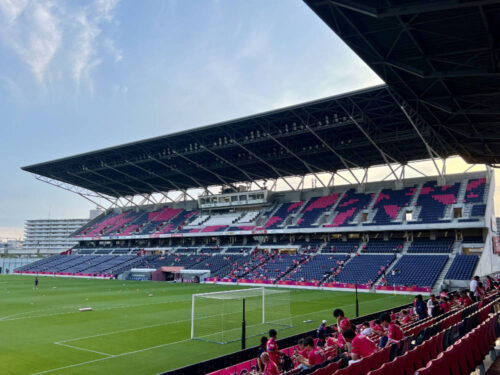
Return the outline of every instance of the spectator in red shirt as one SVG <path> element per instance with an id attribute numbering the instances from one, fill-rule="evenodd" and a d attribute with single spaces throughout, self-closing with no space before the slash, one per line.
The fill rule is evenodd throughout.
<path id="1" fill-rule="evenodd" d="M 372 327 L 372 331 L 377 334 L 379 335 L 383 335 L 385 333 L 384 329 L 381 324 L 381 321 L 378 319 L 374 321 L 374 326 Z"/>
<path id="2" fill-rule="evenodd" d="M 340 347 L 344 347 L 345 345 L 345 341 L 342 335 L 343 330 L 351 329 L 351 324 L 349 320 L 344 314 L 343 310 L 339 309 L 335 309 L 333 312 L 333 316 L 335 317 L 337 321 L 338 332 L 338 339 L 337 343 Z"/>
<path id="3" fill-rule="evenodd" d="M 396 311 L 392 310 L 390 316 L 391 321 L 396 321 L 397 317 L 395 312 Z"/>
<path id="4" fill-rule="evenodd" d="M 347 329 L 342 332 L 343 336 L 347 342 L 351 343 L 350 357 L 354 362 L 362 358 L 367 357 L 374 353 L 376 350 L 376 344 L 367 337 L 363 335 L 356 335 L 352 329 Z"/>
<path id="5" fill-rule="evenodd" d="M 261 336 L 261 343 L 258 349 L 257 364 L 258 370 L 261 372 L 263 372 L 265 367 L 261 360 L 261 357 L 262 353 L 266 352 L 267 346 L 267 337 L 263 336 L 262 338 Z"/>
<path id="6" fill-rule="evenodd" d="M 305 347 L 307 351 L 307 358 L 302 356 L 298 357 L 298 361 L 302 364 L 302 369 L 309 369 L 325 361 L 326 357 L 322 349 L 315 346 L 313 337 L 307 337 L 304 342 Z"/>
<path id="7" fill-rule="evenodd" d="M 401 313 L 402 313 L 401 323 L 404 325 L 404 324 L 408 324 L 411 320 L 410 316 L 408 315 L 408 311 L 404 309 L 403 309 Z"/>
<path id="8" fill-rule="evenodd" d="M 269 355 L 270 360 L 276 364 L 278 367 L 280 363 L 280 358 L 281 354 L 279 350 L 278 345 L 276 341 L 277 337 L 277 331 L 274 329 L 270 329 L 269 332 L 269 338 L 266 345 L 266 350 Z"/>
<path id="9" fill-rule="evenodd" d="M 381 324 L 388 333 L 382 337 L 379 344 L 379 347 L 384 347 L 389 342 L 398 342 L 404 338 L 403 331 L 400 326 L 395 323 L 391 321 L 391 316 L 387 313 L 383 313 L 380 318 Z"/>
<path id="10" fill-rule="evenodd" d="M 442 297 L 441 299 L 440 306 L 442 310 L 443 314 L 445 314 L 451 310 L 451 306 L 449 302 L 449 298 L 447 297 Z"/>
<path id="11" fill-rule="evenodd" d="M 279 370 L 275 362 L 271 360 L 269 355 L 267 352 L 263 352 L 265 353 L 262 353 L 260 359 L 261 361 L 264 365 L 264 370 L 263 375 L 279 375 Z"/>
<path id="12" fill-rule="evenodd" d="M 459 300 L 461 306 L 466 307 L 471 305 L 474 303 L 468 294 L 467 291 L 463 290 L 461 293 L 461 296 Z"/>

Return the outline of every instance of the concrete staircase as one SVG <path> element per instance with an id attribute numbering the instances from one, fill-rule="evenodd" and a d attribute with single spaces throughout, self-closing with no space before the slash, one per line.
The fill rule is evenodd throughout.
<path id="1" fill-rule="evenodd" d="M 448 260 L 437 279 L 436 280 L 432 289 L 432 292 L 435 294 L 439 293 L 444 280 L 447 273 L 452 264 L 455 257 L 456 257 L 456 253 L 454 253 L 450 255 Z"/>

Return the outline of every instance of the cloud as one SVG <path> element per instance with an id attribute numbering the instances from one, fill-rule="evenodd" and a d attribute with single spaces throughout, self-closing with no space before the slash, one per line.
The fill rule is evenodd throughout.
<path id="1" fill-rule="evenodd" d="M 4 23 L 2 27 L 2 38 L 30 68 L 37 81 L 41 83 L 44 81 L 44 77 L 49 65 L 61 44 L 62 34 L 58 18 L 53 13 L 54 4 L 48 1 L 29 2 L 23 1 L 17 2 L 10 0 L 1 0 L 0 5 L 0 9 Z"/>
<path id="2" fill-rule="evenodd" d="M 119 0 L 95 0 L 91 2 L 78 3 L 65 0 L 0 0 L 0 41 L 15 53 L 20 60 L 28 66 L 38 83 L 46 85 L 55 77 L 64 79 L 68 71 L 77 88 L 85 79 L 91 88 L 91 73 L 101 63 L 103 58 L 98 54 L 100 46 L 111 55 L 114 63 L 121 60 L 123 56 L 122 52 L 109 37 L 102 37 L 104 24 L 113 22 Z"/>

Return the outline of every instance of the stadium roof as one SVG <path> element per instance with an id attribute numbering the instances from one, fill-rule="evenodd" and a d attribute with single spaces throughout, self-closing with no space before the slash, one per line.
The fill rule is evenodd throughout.
<path id="1" fill-rule="evenodd" d="M 386 85 L 337 96 L 200 128 L 96 151 L 26 167 L 22 170 L 112 196 L 134 195 L 219 185 L 230 185 L 238 182 L 268 179 L 360 167 L 365 168 L 390 162 L 406 163 L 410 161 L 430 158 L 426 146 L 394 98 L 394 94 Z M 430 139 L 433 147 L 442 156 L 454 155 L 454 150 L 441 143 L 430 127 L 420 129 L 423 137 Z"/>
<path id="2" fill-rule="evenodd" d="M 498 163 L 500 159 L 500 127 L 497 123 L 500 112 L 500 79 L 498 58 L 499 46 L 500 12 L 499 1 L 444 1 L 434 2 L 408 1 L 322 1 L 304 0 L 369 66 L 385 80 L 388 84 L 199 128 L 25 167 L 25 171 L 100 193 L 116 197 L 221 185 L 229 186 L 239 182 L 273 179 L 394 163 L 406 164 L 411 161 L 457 155 L 472 163 Z"/>
<path id="3" fill-rule="evenodd" d="M 457 153 L 470 163 L 494 164 L 500 161 L 500 0 L 446 0 L 434 1 L 412 0 L 304 0 L 314 12 L 354 50 L 386 83 L 406 100 L 412 108 L 416 110 Z"/>

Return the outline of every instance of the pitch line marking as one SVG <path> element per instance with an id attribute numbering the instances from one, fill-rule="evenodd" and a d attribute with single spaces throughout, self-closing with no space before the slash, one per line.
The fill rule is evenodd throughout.
<path id="1" fill-rule="evenodd" d="M 54 342 L 54 344 L 70 348 L 78 350 L 90 352 L 102 355 L 109 357 L 113 356 L 112 354 L 101 352 L 93 350 L 75 346 L 66 344 L 61 342 Z"/>
<path id="2" fill-rule="evenodd" d="M 117 358 L 150 350 L 168 346 L 172 345 L 191 341 L 190 337 L 189 339 L 186 339 L 174 342 L 159 345 L 128 352 L 122 353 L 115 355 L 109 355 L 106 357 L 65 366 L 42 371 L 30 374 L 31 375 L 39 375 L 61 370 L 77 367 L 102 361 L 110 359 Z M 390 299 L 394 296 L 388 296 L 377 300 L 379 301 L 389 299 Z M 311 313 L 295 315 L 295 317 L 310 315 Z M 313 312 L 317 313 L 331 310 L 331 308 L 323 310 Z M 348 305 L 339 306 L 341 307 L 355 306 L 355 304 L 350 304 Z M 360 302 L 360 304 L 364 303 L 373 302 L 372 300 Z M 95 336 L 91 336 L 86 338 L 96 337 L 102 335 L 97 335 Z M 79 350 L 84 348 L 72 347 Z M 104 335 L 112 334 L 113 333 L 101 334 Z M 68 342 L 67 340 L 63 342 Z"/>

